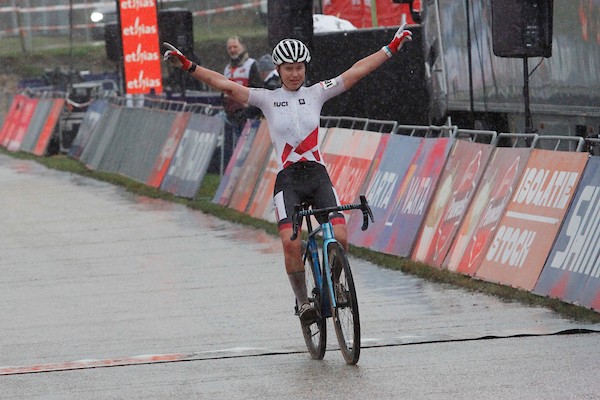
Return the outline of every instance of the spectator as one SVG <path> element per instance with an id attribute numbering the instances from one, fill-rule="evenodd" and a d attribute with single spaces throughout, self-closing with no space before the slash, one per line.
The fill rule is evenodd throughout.
<path id="1" fill-rule="evenodd" d="M 281 87 L 281 81 L 278 73 L 272 60 L 272 55 L 266 54 L 259 58 L 258 63 L 258 67 L 263 83 L 264 88 L 271 90 Z"/>

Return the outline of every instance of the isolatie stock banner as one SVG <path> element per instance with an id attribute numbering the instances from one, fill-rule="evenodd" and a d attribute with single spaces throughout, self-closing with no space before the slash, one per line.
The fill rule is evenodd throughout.
<path id="1" fill-rule="evenodd" d="M 600 266 L 598 262 L 600 254 L 600 249 L 598 245 L 600 238 L 600 157 L 592 157 L 588 162 L 583 176 L 566 218 L 534 290 L 536 294 L 557 298 L 572 303 L 576 303 L 600 310 Z"/>
<path id="2" fill-rule="evenodd" d="M 351 218 L 348 224 L 349 242 L 357 246 L 368 248 L 381 252 L 387 241 L 382 236 L 385 227 L 386 215 L 393 201 L 398 195 L 402 181 L 407 172 L 413 158 L 423 139 L 419 138 L 401 135 L 386 135 L 387 141 L 379 160 L 375 159 L 372 174 L 367 184 L 366 196 L 373 213 L 374 221 L 365 232 L 361 231 L 362 218 Z"/>
<path id="3" fill-rule="evenodd" d="M 534 149 L 515 192 L 489 246 L 485 257 L 475 276 L 485 280 L 515 287 L 530 291 L 533 290 L 568 208 L 589 157 L 588 153 L 569 153 Z"/>
<path id="4" fill-rule="evenodd" d="M 532 151 L 528 148 L 496 148 L 482 177 L 480 185 L 459 228 L 455 235 L 455 239 L 443 263 L 443 268 L 469 275 L 473 275 L 477 270 L 481 262 L 494 233 L 525 167 Z"/>
<path id="5" fill-rule="evenodd" d="M 459 225 L 465 214 L 483 173 L 490 155 L 492 147 L 486 144 L 482 144 L 465 141 L 457 141 L 452 150 L 445 167 L 438 186 L 433 198 L 419 235 L 412 255 L 412 259 L 424 262 L 434 266 L 441 267 L 444 259 L 454 238 Z"/>

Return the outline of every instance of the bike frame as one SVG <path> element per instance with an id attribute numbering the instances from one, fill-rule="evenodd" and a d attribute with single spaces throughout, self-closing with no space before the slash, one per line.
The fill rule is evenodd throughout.
<path id="1" fill-rule="evenodd" d="M 312 257 L 313 273 L 316 278 L 319 291 L 322 295 L 321 310 L 321 315 L 327 319 L 332 316 L 331 310 L 337 306 L 334 294 L 333 283 L 331 277 L 331 269 L 329 264 L 327 248 L 330 243 L 337 242 L 334 235 L 332 223 L 328 221 L 313 230 L 310 218 L 307 218 L 307 227 L 309 231 L 307 242 L 307 250 L 303 257 Z M 317 234 L 323 233 L 322 254 L 322 268 L 320 263 L 317 239 Z M 324 291 L 323 275 L 325 277 L 328 290 Z M 329 307 L 330 303 L 332 307 Z"/>

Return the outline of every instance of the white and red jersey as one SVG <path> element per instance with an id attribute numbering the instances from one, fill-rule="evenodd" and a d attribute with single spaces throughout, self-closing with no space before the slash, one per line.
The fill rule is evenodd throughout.
<path id="1" fill-rule="evenodd" d="M 232 66 L 231 64 L 227 64 L 224 70 L 224 76 L 228 79 L 246 87 L 250 86 L 252 66 L 256 61 L 252 58 L 247 58 L 240 66 Z M 224 109 L 227 114 L 231 114 L 246 107 L 245 105 L 226 97 L 224 101 Z"/>
<path id="2" fill-rule="evenodd" d="M 258 89 L 250 89 L 248 104 L 260 108 L 266 118 L 271 138 L 277 154 L 280 167 L 282 169 L 296 162 L 305 161 L 315 161 L 324 165 L 320 150 L 321 142 L 319 135 L 320 116 L 323 104 L 333 97 L 345 91 L 342 77 L 338 76 L 337 78 L 323 81 L 309 87 L 301 87 L 296 91 L 290 91 L 284 88 L 274 90 Z"/>

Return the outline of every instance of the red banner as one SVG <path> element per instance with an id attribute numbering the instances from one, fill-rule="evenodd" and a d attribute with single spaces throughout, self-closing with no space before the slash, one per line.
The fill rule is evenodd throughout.
<path id="1" fill-rule="evenodd" d="M 46 152 L 48 145 L 53 134 L 56 128 L 60 115 L 65 103 L 65 99 L 54 99 L 52 106 L 45 123 L 40 133 L 39 134 L 38 139 L 33 150 L 33 154 L 40 156 L 43 156 Z"/>
<path id="2" fill-rule="evenodd" d="M 159 32 L 158 28 L 156 4 L 155 0 L 119 0 L 125 80 L 125 93 L 130 94 L 139 94 L 162 93 L 161 58 L 159 46 Z"/>
<path id="3" fill-rule="evenodd" d="M 330 15 L 349 21 L 357 28 L 373 28 L 372 5 L 371 0 L 323 0 L 323 14 Z M 376 16 L 376 22 L 377 26 L 397 26 L 405 21 L 409 24 L 414 24 L 408 4 L 402 4 L 394 3 L 390 0 L 375 0 Z M 420 0 L 415 0 L 413 4 L 413 8 L 416 12 L 421 10 Z"/>

